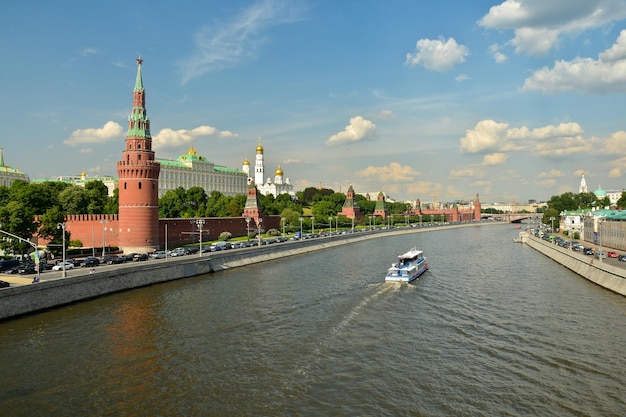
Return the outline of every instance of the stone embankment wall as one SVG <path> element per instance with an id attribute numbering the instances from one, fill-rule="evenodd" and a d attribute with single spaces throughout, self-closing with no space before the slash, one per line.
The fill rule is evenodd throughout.
<path id="1" fill-rule="evenodd" d="M 542 253 L 588 280 L 594 283 L 619 294 L 626 296 L 626 269 L 614 266 L 607 262 L 596 258 L 592 256 L 585 255 L 580 252 L 566 249 L 548 241 L 536 237 L 526 232 L 520 232 L 520 238 L 521 242 Z"/>
<path id="2" fill-rule="evenodd" d="M 465 224 L 418 228 L 407 228 L 341 235 L 325 238 L 288 242 L 263 246 L 209 253 L 205 253 L 202 257 L 195 255 L 117 265 L 113 267 L 97 267 L 94 273 L 89 273 L 89 269 L 70 270 L 67 278 L 48 279 L 45 272 L 40 283 L 11 287 L 0 290 L 0 320 L 101 296 L 130 289 L 219 271 L 231 268 L 244 266 L 325 249 L 369 239 L 378 238 L 392 235 L 443 230 L 453 228 L 472 226 L 479 226 L 484 223 Z"/>

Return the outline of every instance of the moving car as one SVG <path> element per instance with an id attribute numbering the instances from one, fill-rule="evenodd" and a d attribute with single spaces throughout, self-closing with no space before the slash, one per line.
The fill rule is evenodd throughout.
<path id="1" fill-rule="evenodd" d="M 10 287 L 10 283 L 8 282 L 7 282 L 0 280 L 0 288 L 3 288 Z"/>
<path id="2" fill-rule="evenodd" d="M 608 257 L 611 258 L 618 258 L 618 253 L 614 251 L 608 251 L 607 254 Z"/>

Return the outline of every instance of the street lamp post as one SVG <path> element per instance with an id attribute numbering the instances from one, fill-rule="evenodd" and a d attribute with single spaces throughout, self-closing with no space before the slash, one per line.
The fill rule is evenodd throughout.
<path id="1" fill-rule="evenodd" d="M 555 218 L 553 215 L 551 218 L 550 216 L 551 224 L 551 233 L 554 233 L 554 222 Z"/>
<path id="2" fill-rule="evenodd" d="M 329 216 L 329 227 L 331 234 L 332 232 L 332 223 L 333 217 L 331 216 Z"/>
<path id="3" fill-rule="evenodd" d="M 338 234 L 338 216 L 335 216 L 335 227 L 336 225 L 335 229 L 337 230 L 335 230 Z"/>
<path id="4" fill-rule="evenodd" d="M 257 223 L 258 227 L 258 246 L 260 247 L 262 242 L 261 233 L 261 226 L 262 220 L 263 219 L 259 218 Z"/>
<path id="5" fill-rule="evenodd" d="M 312 231 L 313 235 L 315 233 L 314 224 L 315 217 L 313 216 L 311 217 L 312 223 Z"/>
<path id="6" fill-rule="evenodd" d="M 250 238 L 249 240 L 250 232 L 249 227 L 251 219 L 250 217 L 245 217 L 246 224 L 247 228 L 247 241 L 249 242 Z"/>
<path id="7" fill-rule="evenodd" d="M 62 271 L 62 277 L 66 279 L 66 254 L 65 237 L 66 225 L 63 221 L 63 223 L 58 223 L 57 225 L 57 229 L 62 229 L 63 236 L 62 237 L 62 260 L 63 264 Z"/>
<path id="8" fill-rule="evenodd" d="M 303 217 L 301 217 L 299 218 L 300 226 L 300 240 L 304 239 L 303 238 Z"/>
<path id="9" fill-rule="evenodd" d="M 108 220 L 104 219 L 99 222 L 102 224 L 103 224 L 103 238 L 102 255 L 103 259 L 105 255 L 105 248 L 106 244 L 105 237 L 106 229 L 106 225 L 108 222 Z"/>
<path id="10" fill-rule="evenodd" d="M 285 226 L 286 218 L 282 217 L 281 219 L 282 225 L 282 234 L 284 237 L 285 233 Z"/>
<path id="11" fill-rule="evenodd" d="M 419 224 L 421 228 L 422 225 L 422 216 L 420 213 L 419 218 Z"/>
<path id="12" fill-rule="evenodd" d="M 199 256 L 202 256 L 202 237 L 203 227 L 205 223 L 205 220 L 203 219 L 197 219 L 196 222 L 197 227 L 198 225 L 199 233 Z"/>

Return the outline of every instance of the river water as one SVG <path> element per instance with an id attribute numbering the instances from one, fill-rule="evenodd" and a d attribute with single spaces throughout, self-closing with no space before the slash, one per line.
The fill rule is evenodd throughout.
<path id="1" fill-rule="evenodd" d="M 510 224 L 445 230 L 382 238 L 300 256 L 134 290 L 0 323 L 0 416 L 487 416 L 626 416 L 626 299 L 594 285 L 528 247 L 512 242 L 517 233 Z M 424 250 L 432 269 L 412 284 L 384 284 L 384 272 L 397 255 L 414 246 Z"/>

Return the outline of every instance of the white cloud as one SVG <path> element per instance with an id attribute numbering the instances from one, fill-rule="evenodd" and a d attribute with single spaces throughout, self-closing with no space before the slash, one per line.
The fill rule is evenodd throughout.
<path id="1" fill-rule="evenodd" d="M 559 40 L 563 35 L 574 36 L 588 30 L 595 29 L 626 18 L 626 3 L 622 0 L 505 0 L 501 4 L 491 7 L 488 13 L 479 20 L 478 24 L 486 28 L 498 30 L 514 29 L 515 37 L 508 42 L 516 48 L 516 52 L 531 55 L 542 55 L 554 48 L 558 47 Z"/>
<path id="2" fill-rule="evenodd" d="M 564 173 L 559 170 L 557 170 L 553 169 L 548 172 L 542 172 L 538 174 L 538 178 L 553 178 L 564 177 L 565 175 Z"/>
<path id="3" fill-rule="evenodd" d="M 85 47 L 81 52 L 83 56 L 97 55 L 98 51 L 96 48 L 91 47 Z"/>
<path id="4" fill-rule="evenodd" d="M 381 110 L 377 115 L 377 117 L 381 119 L 386 120 L 394 119 L 395 117 L 395 115 L 392 110 Z"/>
<path id="5" fill-rule="evenodd" d="M 505 63 L 508 58 L 505 54 L 501 52 L 501 46 L 497 44 L 494 44 L 490 45 L 489 50 L 492 54 L 496 63 Z"/>
<path id="6" fill-rule="evenodd" d="M 469 76 L 465 74 L 461 74 L 456 77 L 455 76 L 455 81 L 459 82 L 463 82 L 468 80 L 469 78 Z"/>
<path id="7" fill-rule="evenodd" d="M 457 44 L 454 38 L 449 38 L 447 41 L 441 38 L 437 40 L 425 39 L 421 39 L 417 41 L 415 52 L 407 53 L 406 58 L 406 64 L 414 67 L 422 64 L 428 70 L 440 72 L 450 70 L 456 65 L 465 61 L 465 57 L 470 54 L 467 47 L 462 45 Z"/>
<path id="8" fill-rule="evenodd" d="M 196 49 L 192 57 L 179 64 L 182 71 L 182 82 L 185 83 L 192 79 L 212 71 L 232 66 L 247 59 L 255 58 L 266 39 L 266 33 L 273 27 L 299 20 L 301 12 L 298 2 L 291 0 L 262 0 L 243 10 L 229 22 L 214 22 L 204 27 L 195 34 L 195 43 Z"/>
<path id="9" fill-rule="evenodd" d="M 205 137 L 232 138 L 236 138 L 239 136 L 229 131 L 220 131 L 211 126 L 200 126 L 191 130 L 184 129 L 176 130 L 168 128 L 162 129 L 157 135 L 153 136 L 153 150 L 166 149 L 173 149 L 191 144 L 197 139 Z"/>
<path id="10" fill-rule="evenodd" d="M 376 125 L 372 122 L 363 118 L 362 116 L 357 116 L 350 119 L 350 124 L 342 131 L 330 137 L 326 142 L 326 146 L 333 146 L 358 142 L 369 139 L 376 139 Z"/>
<path id="11" fill-rule="evenodd" d="M 483 165 L 487 166 L 488 165 L 500 165 L 504 164 L 507 160 L 509 156 L 505 153 L 491 153 L 493 154 L 488 154 L 483 157 Z"/>
<path id="12" fill-rule="evenodd" d="M 112 142 L 117 140 L 123 138 L 124 132 L 121 125 L 113 121 L 109 121 L 101 128 L 92 128 L 75 130 L 68 139 L 64 141 L 64 144 L 71 146 L 75 146 L 85 144 L 98 144 L 106 142 Z"/>
<path id="13" fill-rule="evenodd" d="M 448 175 L 452 178 L 467 178 L 465 177 L 474 178 L 481 178 L 485 176 L 484 171 L 470 168 L 465 168 L 463 169 L 451 170 Z"/>
<path id="14" fill-rule="evenodd" d="M 498 123 L 492 120 L 484 120 L 477 123 L 474 129 L 467 129 L 465 137 L 460 139 L 461 151 L 468 153 L 498 153 L 516 151 L 526 151 L 545 156 L 558 156 L 592 152 L 596 147 L 598 140 L 583 138 L 583 128 L 577 123 L 562 123 L 558 125 L 550 125 L 538 128 L 530 129 L 526 126 L 511 128 L 505 123 Z M 486 159 L 484 163 L 492 160 Z"/>
<path id="15" fill-rule="evenodd" d="M 392 162 L 387 166 L 378 167 L 372 166 L 368 166 L 366 169 L 356 172 L 356 176 L 358 177 L 374 179 L 384 183 L 389 182 L 401 182 L 399 183 L 413 182 L 415 178 L 422 174 L 409 166 L 403 166 L 396 162 Z"/>
<path id="16" fill-rule="evenodd" d="M 460 139 L 461 147 L 461 152 L 474 153 L 478 153 L 483 151 L 496 150 L 508 128 L 508 124 L 504 123 L 498 123 L 492 120 L 485 120 L 478 122 L 474 129 L 468 129 L 466 132 L 466 136 Z"/>
<path id="17" fill-rule="evenodd" d="M 552 93 L 566 91 L 577 91 L 587 93 L 601 93 L 626 92 L 626 30 L 622 30 L 618 38 L 611 48 L 599 54 L 599 60 L 578 57 L 570 61 L 557 61 L 552 69 L 545 67 L 537 71 L 530 77 L 525 80 L 523 90 L 534 90 L 546 93 Z"/>

